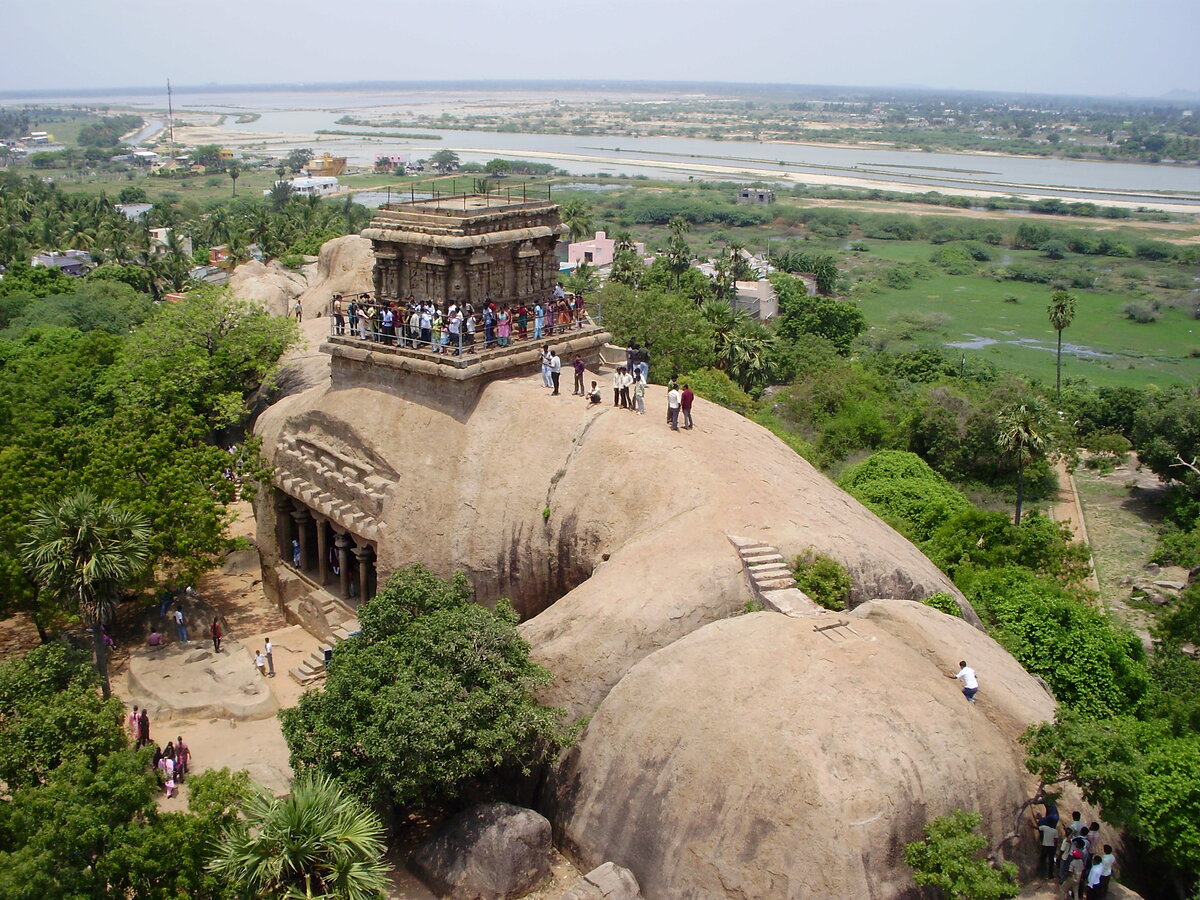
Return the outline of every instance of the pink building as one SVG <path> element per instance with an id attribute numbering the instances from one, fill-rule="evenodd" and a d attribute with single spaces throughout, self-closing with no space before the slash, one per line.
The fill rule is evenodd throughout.
<path id="1" fill-rule="evenodd" d="M 569 244 L 568 249 L 567 261 L 569 265 L 574 266 L 584 263 L 597 267 L 605 267 L 611 265 L 614 259 L 616 241 L 607 237 L 606 232 L 598 231 L 593 239 Z M 645 255 L 645 248 L 643 243 L 639 242 L 634 245 L 639 257 Z"/>

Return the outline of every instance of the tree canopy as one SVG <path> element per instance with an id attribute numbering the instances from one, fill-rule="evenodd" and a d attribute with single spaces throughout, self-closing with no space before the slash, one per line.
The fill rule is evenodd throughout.
<path id="1" fill-rule="evenodd" d="M 538 705 L 532 692 L 551 678 L 546 671 L 529 660 L 528 648 L 515 629 L 517 617 L 505 600 L 492 611 L 471 602 L 468 582 L 460 575 L 445 583 L 418 565 L 394 573 L 385 586 L 359 609 L 361 632 L 338 646 L 329 667 L 324 691 L 304 693 L 298 706 L 280 713 L 294 768 L 301 773 L 324 772 L 362 799 L 379 808 L 415 806 L 451 800 L 470 788 L 494 793 L 502 773 L 530 766 L 565 740 L 562 710 Z"/>

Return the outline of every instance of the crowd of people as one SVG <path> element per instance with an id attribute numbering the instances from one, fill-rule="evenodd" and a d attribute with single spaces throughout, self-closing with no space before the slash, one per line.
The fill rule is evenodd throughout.
<path id="1" fill-rule="evenodd" d="M 1038 867 L 1046 878 L 1056 878 L 1059 884 L 1065 886 L 1065 897 L 1069 900 L 1098 900 L 1107 896 L 1114 869 L 1116 858 L 1111 845 L 1101 844 L 1100 824 L 1094 821 L 1085 825 L 1080 811 L 1074 811 L 1070 822 L 1062 823 L 1056 806 L 1048 805 L 1044 815 L 1034 820 L 1034 826 L 1039 835 L 1041 850 Z"/>
<path id="2" fill-rule="evenodd" d="M 330 305 L 333 334 L 387 345 L 458 355 L 507 346 L 518 340 L 538 340 L 586 326 L 588 322 L 583 294 L 566 293 L 558 284 L 552 297 L 529 304 L 522 301 L 499 304 L 487 299 L 478 310 L 470 303 L 450 303 L 444 307 L 410 296 L 406 302 L 377 300 L 369 292 L 347 297 L 335 293 Z"/>
<path id="3" fill-rule="evenodd" d="M 151 742 L 150 733 L 150 720 L 147 710 L 134 705 L 126 721 L 136 748 L 153 746 L 150 764 L 168 798 L 174 797 L 181 782 L 189 772 L 191 756 L 190 749 L 180 735 L 173 741 L 168 741 L 165 748 Z"/>

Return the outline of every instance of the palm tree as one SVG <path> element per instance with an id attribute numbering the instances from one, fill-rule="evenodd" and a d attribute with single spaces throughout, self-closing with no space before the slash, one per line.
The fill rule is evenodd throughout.
<path id="1" fill-rule="evenodd" d="M 227 172 L 232 182 L 232 196 L 236 198 L 236 180 L 240 177 L 241 171 L 240 166 L 235 162 L 229 165 Z"/>
<path id="2" fill-rule="evenodd" d="M 577 241 L 594 233 L 594 221 L 589 208 L 580 200 L 570 200 L 563 204 L 561 209 L 562 221 L 568 228 L 572 240 Z"/>
<path id="3" fill-rule="evenodd" d="M 222 836 L 208 869 L 227 880 L 241 896 L 287 900 L 325 896 L 342 900 L 374 900 L 381 897 L 388 884 L 382 826 L 377 816 L 324 774 L 300 778 L 290 796 L 278 800 L 264 790 L 251 795 L 243 808 L 245 819 Z"/>
<path id="4" fill-rule="evenodd" d="M 112 621 L 118 592 L 144 571 L 149 555 L 150 526 L 143 516 L 83 489 L 54 505 L 41 505 L 35 509 L 29 526 L 28 537 L 19 547 L 21 559 L 41 591 L 69 611 L 78 614 L 92 633 L 96 668 L 101 678 L 104 699 L 111 695 L 107 671 L 107 650 L 100 627 Z"/>
<path id="5" fill-rule="evenodd" d="M 1050 322 L 1057 333 L 1056 382 L 1056 397 L 1061 399 L 1061 367 L 1062 331 L 1072 323 L 1076 309 L 1076 298 L 1064 289 L 1053 292 L 1047 311 Z"/>
<path id="6" fill-rule="evenodd" d="M 1026 466 L 1049 450 L 1051 445 L 1049 418 L 1044 405 L 1040 400 L 1032 399 L 1024 403 L 1006 405 L 997 415 L 998 432 L 996 445 L 1002 454 L 1011 456 L 1017 461 L 1017 491 L 1014 524 L 1020 525 L 1023 497 L 1023 473 Z"/>

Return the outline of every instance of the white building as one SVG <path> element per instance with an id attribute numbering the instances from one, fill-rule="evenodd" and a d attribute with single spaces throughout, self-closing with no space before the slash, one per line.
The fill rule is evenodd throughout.
<path id="1" fill-rule="evenodd" d="M 275 185 L 287 184 L 291 186 L 293 193 L 299 196 L 323 196 L 335 193 L 342 189 L 336 176 L 299 176 L 287 181 L 277 181 Z M 264 196 L 269 196 L 270 189 L 263 191 Z"/>

